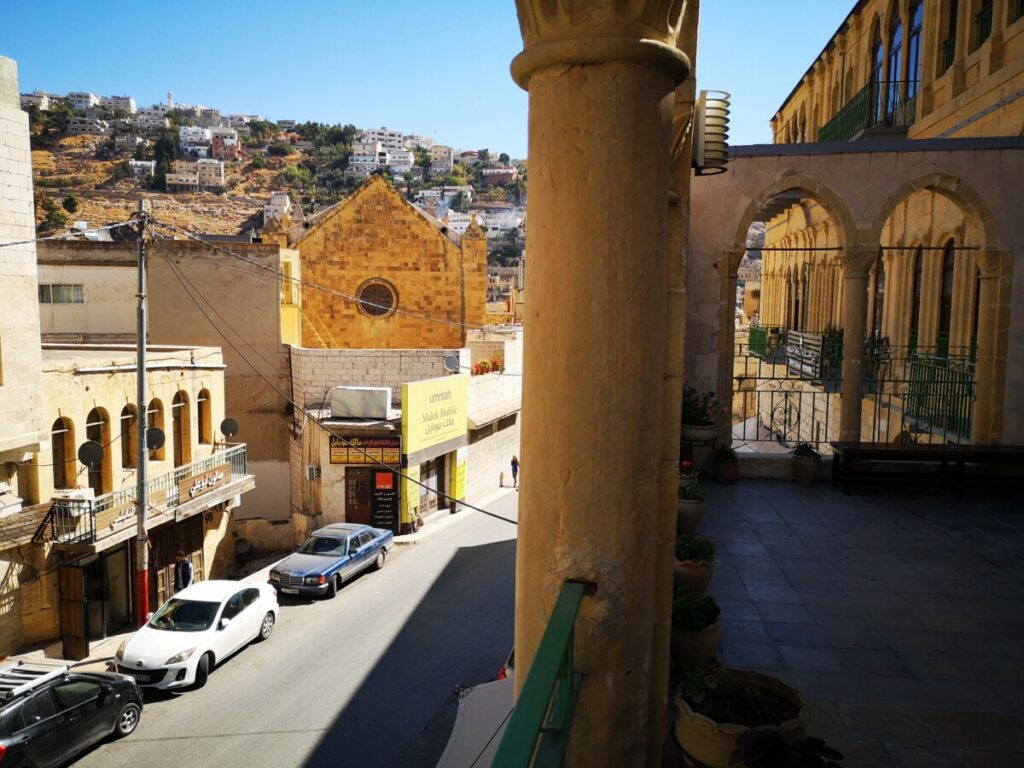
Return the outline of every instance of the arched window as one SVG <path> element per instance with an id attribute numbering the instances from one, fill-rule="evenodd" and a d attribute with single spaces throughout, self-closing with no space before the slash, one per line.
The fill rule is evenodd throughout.
<path id="1" fill-rule="evenodd" d="M 88 475 L 89 485 L 97 497 L 112 490 L 111 449 L 111 439 L 109 418 L 106 411 L 101 408 L 94 408 L 88 413 L 86 427 L 86 436 L 88 440 L 98 442 L 103 448 L 102 458 L 98 465 L 92 465 L 88 467 Z"/>
<path id="2" fill-rule="evenodd" d="M 147 427 L 164 430 L 164 409 L 162 403 L 159 399 L 152 399 L 147 408 Z M 166 442 L 160 448 L 149 450 L 149 459 L 152 461 L 161 461 L 165 459 Z"/>
<path id="3" fill-rule="evenodd" d="M 974 29 L 974 43 L 972 51 L 982 46 L 987 39 L 991 36 L 993 16 L 993 4 L 992 0 L 982 0 L 976 5 L 977 11 L 974 15 L 973 21 Z"/>
<path id="4" fill-rule="evenodd" d="M 946 242 L 943 251 L 943 257 L 941 277 L 941 290 L 939 308 L 939 319 L 936 343 L 938 354 L 944 355 L 948 352 L 952 318 L 953 293 L 955 260 L 955 241 L 951 239 Z"/>
<path id="5" fill-rule="evenodd" d="M 888 78 L 889 83 L 886 113 L 891 124 L 901 101 L 901 88 L 903 77 L 902 68 L 903 38 L 903 26 L 898 7 L 894 7 L 889 29 Z"/>
<path id="6" fill-rule="evenodd" d="M 907 76 L 906 95 L 908 100 L 916 96 L 921 75 L 919 71 L 920 67 L 920 52 L 923 18 L 923 0 L 912 1 L 909 12 L 910 27 L 907 39 Z"/>
<path id="7" fill-rule="evenodd" d="M 179 467 L 191 462 L 191 430 L 189 400 L 187 393 L 180 391 L 173 397 L 172 408 L 173 458 L 175 467 Z"/>
<path id="8" fill-rule="evenodd" d="M 212 406 L 210 393 L 208 389 L 203 389 L 198 393 L 197 400 L 198 430 L 198 442 L 201 444 L 213 444 Z"/>
<path id="9" fill-rule="evenodd" d="M 136 406 L 129 404 L 122 409 L 120 416 L 121 465 L 123 469 L 135 468 L 137 464 L 138 430 L 136 419 L 137 410 Z"/>
<path id="10" fill-rule="evenodd" d="M 76 478 L 76 464 L 75 429 L 72 421 L 64 416 L 55 420 L 51 428 L 52 465 L 53 475 L 53 485 L 55 489 L 68 489 L 74 487 Z"/>
<path id="11" fill-rule="evenodd" d="M 884 112 L 884 66 L 885 62 L 883 45 L 880 33 L 876 29 L 871 49 L 871 63 L 870 82 L 872 86 L 872 100 L 874 112 L 874 124 L 881 123 Z"/>
<path id="12" fill-rule="evenodd" d="M 883 320 L 885 281 L 885 268 L 881 250 L 874 261 L 872 294 L 873 298 L 872 335 L 876 338 L 884 337 Z"/>
<path id="13" fill-rule="evenodd" d="M 948 0 L 947 12 L 944 17 L 944 31 L 939 48 L 939 64 L 937 71 L 940 75 L 946 72 L 951 66 L 955 58 L 957 42 L 956 38 L 958 9 L 958 0 Z"/>
<path id="14" fill-rule="evenodd" d="M 919 328 L 923 270 L 923 248 L 919 245 L 914 251 L 913 262 L 912 302 L 910 320 L 910 347 L 916 348 L 919 338 Z"/>

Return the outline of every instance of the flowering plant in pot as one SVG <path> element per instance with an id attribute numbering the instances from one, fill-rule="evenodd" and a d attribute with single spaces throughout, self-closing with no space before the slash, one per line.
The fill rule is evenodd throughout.
<path id="1" fill-rule="evenodd" d="M 699 474 L 692 460 L 688 459 L 683 459 L 680 463 L 680 468 L 679 481 L 680 487 L 692 482 L 696 482 L 699 478 Z"/>
<path id="2" fill-rule="evenodd" d="M 714 657 L 719 642 L 719 630 L 718 621 L 720 609 L 715 600 L 711 596 L 699 597 L 682 590 L 674 593 L 672 609 L 671 652 L 673 661 L 680 665 L 695 659 L 708 659 Z"/>
<path id="3" fill-rule="evenodd" d="M 677 534 L 684 533 L 693 533 L 699 524 L 704 511 L 704 487 L 696 482 L 690 482 L 679 487 L 677 509 Z"/>
<path id="4" fill-rule="evenodd" d="M 800 485 L 813 485 L 818 474 L 821 458 L 820 453 L 809 443 L 799 443 L 793 450 L 792 473 L 794 480 Z"/>
<path id="5" fill-rule="evenodd" d="M 678 536 L 675 546 L 674 585 L 677 590 L 684 590 L 696 597 L 703 596 L 713 572 L 714 547 L 710 541 L 702 537 L 685 534 Z"/>
<path id="6" fill-rule="evenodd" d="M 690 384 L 685 384 L 683 389 L 682 408 L 682 439 L 687 440 L 709 440 L 713 438 L 715 433 L 715 415 L 720 404 L 713 391 L 700 392 Z"/>
<path id="7" fill-rule="evenodd" d="M 737 455 L 734 449 L 724 446 L 717 449 L 715 456 L 715 480 L 720 483 L 725 484 L 735 484 L 739 479 L 739 465 Z"/>
<path id="8" fill-rule="evenodd" d="M 745 764 L 737 759 L 740 738 L 751 729 L 775 731 L 786 742 L 795 742 L 804 739 L 807 709 L 797 691 L 778 680 L 755 672 L 723 668 L 716 660 L 699 660 L 684 665 L 679 669 L 680 685 L 676 703 L 675 735 L 680 745 L 691 758 L 710 768 L 727 768 Z M 749 757 L 757 756 L 752 748 Z"/>

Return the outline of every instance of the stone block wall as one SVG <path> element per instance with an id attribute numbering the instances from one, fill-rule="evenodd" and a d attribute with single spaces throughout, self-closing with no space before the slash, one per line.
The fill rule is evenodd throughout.
<path id="1" fill-rule="evenodd" d="M 510 465 L 511 457 L 520 453 L 520 433 L 519 414 L 515 413 L 471 434 L 467 464 L 467 500 L 473 503 L 502 486 L 510 486 L 512 482 Z"/>

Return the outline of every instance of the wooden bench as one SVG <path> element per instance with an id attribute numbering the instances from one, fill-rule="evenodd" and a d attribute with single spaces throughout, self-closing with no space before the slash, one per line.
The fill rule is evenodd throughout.
<path id="1" fill-rule="evenodd" d="M 949 479 L 949 465 L 953 466 L 952 478 L 954 494 L 958 497 L 962 496 L 964 483 L 968 478 L 965 471 L 967 464 L 977 465 L 1024 466 L 1024 446 L 991 445 L 903 444 L 839 441 L 829 442 L 834 452 L 832 467 L 832 485 L 842 483 L 843 493 L 849 495 L 856 470 L 855 462 L 897 462 L 938 463 L 940 467 L 938 476 L 944 487 Z M 1024 483 L 1024 474 L 1019 473 L 1010 475 L 984 474 L 984 480 L 1011 478 Z M 879 475 L 862 470 L 860 476 Z"/>

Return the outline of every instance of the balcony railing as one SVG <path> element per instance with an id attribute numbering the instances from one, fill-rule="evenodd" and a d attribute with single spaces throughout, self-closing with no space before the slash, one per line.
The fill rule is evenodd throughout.
<path id="1" fill-rule="evenodd" d="M 917 81 L 893 81 L 871 82 L 856 93 L 838 113 L 819 130 L 818 140 L 824 142 L 836 142 L 849 141 L 866 129 L 883 126 L 892 127 L 903 127 L 912 124 L 915 118 Z"/>
<path id="2" fill-rule="evenodd" d="M 54 543 L 90 545 L 135 526 L 137 489 L 133 486 L 91 498 L 54 498 L 48 518 L 48 527 Z M 147 482 L 147 500 L 151 511 L 168 511 L 246 475 L 246 445 L 236 445 L 206 458 L 177 468 L 173 471 L 153 478 Z"/>
<path id="3" fill-rule="evenodd" d="M 800 378 L 824 382 L 838 382 L 841 376 L 842 366 L 842 337 L 831 334 L 809 333 L 791 330 L 786 333 L 785 353 L 787 366 L 793 372 L 799 374 Z"/>
<path id="4" fill-rule="evenodd" d="M 546 768 L 563 765 L 573 713 L 583 676 L 575 671 L 573 662 L 574 624 L 586 585 L 584 582 L 566 581 L 563 585 L 520 694 L 492 763 L 493 768 Z"/>
<path id="5" fill-rule="evenodd" d="M 956 44 L 956 39 L 954 35 L 949 36 L 941 42 L 941 53 L 942 57 L 941 61 L 940 74 L 946 72 L 952 65 L 955 58 Z"/>
<path id="6" fill-rule="evenodd" d="M 909 362 L 909 381 L 905 404 L 907 418 L 933 431 L 940 431 L 950 437 L 955 436 L 963 440 L 970 440 L 975 394 L 975 362 L 965 357 L 936 356 L 918 353 L 912 356 Z"/>
<path id="7" fill-rule="evenodd" d="M 993 6 L 990 4 L 981 9 L 974 17 L 975 27 L 975 49 L 979 48 L 991 35 Z"/>

